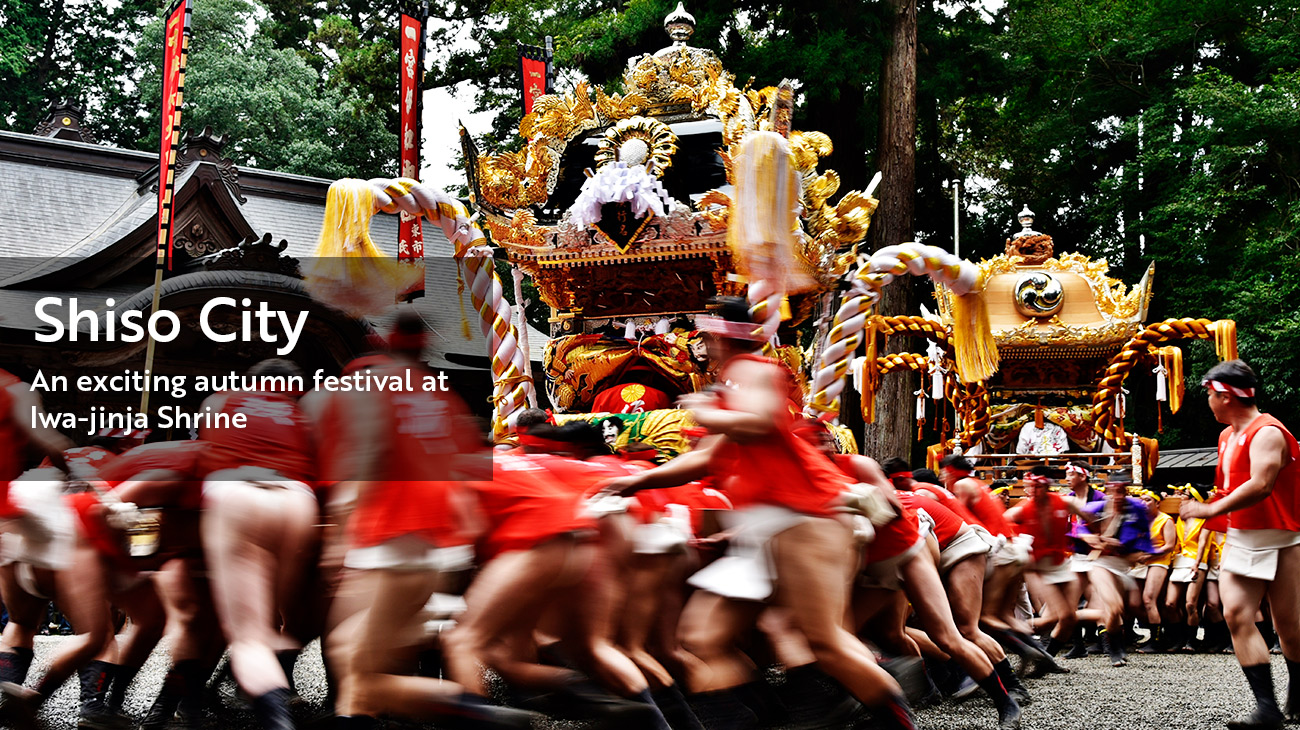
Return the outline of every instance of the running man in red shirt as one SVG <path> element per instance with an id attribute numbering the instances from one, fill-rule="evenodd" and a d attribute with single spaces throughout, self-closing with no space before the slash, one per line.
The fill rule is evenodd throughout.
<path id="1" fill-rule="evenodd" d="M 309 423 L 290 393 L 233 391 L 214 394 L 205 401 L 204 408 L 231 417 L 231 428 L 202 428 L 198 437 L 209 444 L 204 454 L 203 512 L 200 525 L 204 552 L 208 562 L 217 614 L 229 644 L 230 665 L 236 681 L 253 700 L 254 713 L 265 730 L 290 730 L 294 727 L 287 703 L 293 693 L 277 653 L 295 654 L 301 647 L 289 633 L 281 630 L 302 585 L 314 547 L 319 508 L 313 489 L 316 451 Z M 301 377 L 301 369 L 289 360 L 275 359 L 260 362 L 247 371 L 250 377 Z M 234 416 L 242 414 L 245 426 L 237 428 Z"/>
<path id="2" fill-rule="evenodd" d="M 432 373 L 422 361 L 428 332 L 418 313 L 407 307 L 398 314 L 388 338 L 390 357 L 372 362 L 365 368 L 371 375 L 412 382 L 413 388 L 349 394 L 340 404 L 346 423 L 327 477 L 343 493 L 355 490 L 357 500 L 348 525 L 351 548 L 344 559 L 353 586 L 347 591 L 364 597 L 363 609 L 333 632 L 341 638 L 330 651 L 342 657 L 337 704 L 338 728 L 376 727 L 382 714 L 418 720 L 433 719 L 452 728 L 480 723 L 483 728 L 526 727 L 533 713 L 492 706 L 480 692 L 451 681 L 404 675 L 418 660 L 420 613 L 448 573 L 469 567 L 473 558 L 474 521 L 469 503 L 473 500 L 466 480 L 486 477 L 491 467 L 487 445 L 463 403 L 451 392 L 424 390 L 422 384 Z"/>
<path id="3" fill-rule="evenodd" d="M 1216 487 L 1226 496 L 1210 502 L 1184 501 L 1179 514 L 1185 519 L 1228 516 L 1226 545 L 1220 567 L 1220 591 L 1235 653 L 1254 694 L 1257 706 L 1250 714 L 1227 723 L 1234 730 L 1281 728 L 1284 722 L 1300 721 L 1300 463 L 1300 443 L 1276 417 L 1261 413 L 1257 405 L 1259 381 L 1252 369 L 1239 359 L 1215 365 L 1203 378 L 1210 408 L 1217 420 L 1227 426 L 1220 435 Z M 1285 710 L 1277 707 L 1267 647 L 1253 620 L 1266 597 L 1290 675 Z"/>
<path id="4" fill-rule="evenodd" d="M 1005 513 L 1006 520 L 1018 525 L 1021 533 L 1032 538 L 1030 564 L 1025 577 L 1034 595 L 1044 597 L 1047 608 L 1056 623 L 1046 648 L 1049 655 L 1055 656 L 1073 632 L 1077 621 L 1076 610 L 1079 597 L 1075 575 L 1069 564 L 1072 545 L 1070 516 L 1081 517 L 1083 513 L 1075 501 L 1050 491 L 1052 480 L 1046 467 L 1035 467 L 1024 479 L 1026 499 Z"/>

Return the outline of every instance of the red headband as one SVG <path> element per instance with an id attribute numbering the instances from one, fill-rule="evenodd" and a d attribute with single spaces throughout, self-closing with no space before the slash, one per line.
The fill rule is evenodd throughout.
<path id="1" fill-rule="evenodd" d="M 571 445 L 565 442 L 530 435 L 526 432 L 519 434 L 519 442 L 522 446 L 533 449 L 546 452 L 568 451 L 571 449 Z"/>
<path id="2" fill-rule="evenodd" d="M 718 335 L 724 338 L 759 342 L 764 341 L 761 327 L 751 322 L 734 322 L 716 316 L 706 315 L 701 315 L 696 317 L 695 323 L 700 331 Z"/>
<path id="3" fill-rule="evenodd" d="M 388 349 L 395 350 L 409 351 L 422 350 L 426 342 L 426 336 L 424 332 L 414 333 L 406 333 L 394 331 L 389 334 L 387 338 Z"/>
<path id="4" fill-rule="evenodd" d="M 1041 486 L 1050 484 L 1052 480 L 1047 476 L 1035 474 L 1028 474 L 1023 478 L 1026 483 L 1030 483 Z"/>
<path id="5" fill-rule="evenodd" d="M 1069 474 L 1076 473 L 1086 477 L 1090 476 L 1090 471 L 1083 467 L 1073 464 L 1067 464 L 1065 468 L 1066 473 Z"/>
<path id="6" fill-rule="evenodd" d="M 886 475 L 890 479 L 901 478 L 912 479 L 914 474 L 910 471 L 900 471 Z"/>
<path id="7" fill-rule="evenodd" d="M 1207 380 L 1202 382 L 1202 385 L 1217 392 L 1225 393 L 1229 393 L 1240 398 L 1254 398 L 1256 392 L 1254 388 L 1243 389 L 1217 380 Z"/>

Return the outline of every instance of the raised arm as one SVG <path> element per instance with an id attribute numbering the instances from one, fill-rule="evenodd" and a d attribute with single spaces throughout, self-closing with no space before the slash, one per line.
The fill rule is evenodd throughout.
<path id="1" fill-rule="evenodd" d="M 639 473 L 610 480 L 601 485 L 601 491 L 615 493 L 627 496 L 642 490 L 673 487 L 706 477 L 710 472 L 710 464 L 716 450 L 724 437 L 715 435 L 710 435 L 701 441 L 696 448 L 677 457 L 660 466 Z"/>

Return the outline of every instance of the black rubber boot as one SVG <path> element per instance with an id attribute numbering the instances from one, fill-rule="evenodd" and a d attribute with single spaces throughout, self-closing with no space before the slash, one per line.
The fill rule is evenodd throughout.
<path id="1" fill-rule="evenodd" d="M 118 666 L 94 659 L 78 671 L 80 683 L 80 703 L 77 727 L 82 730 L 124 730 L 129 724 L 125 718 L 118 715 L 109 709 L 106 701 L 110 683 Z"/>
<path id="2" fill-rule="evenodd" d="M 646 726 L 650 730 L 672 730 L 667 720 L 662 711 L 654 701 L 654 700 L 648 688 L 637 695 L 637 699 L 651 710 L 651 714 L 647 715 L 648 722 Z"/>
<path id="3" fill-rule="evenodd" d="M 1008 694 L 1022 707 L 1030 705 L 1032 701 L 1028 690 L 1013 671 L 1008 660 L 1004 658 L 994 665 L 996 672 Z"/>
<path id="4" fill-rule="evenodd" d="M 1064 643 L 1058 637 L 1052 636 L 1049 640 L 1045 648 L 1046 653 L 1053 658 L 1057 657 L 1064 646 Z"/>
<path id="5" fill-rule="evenodd" d="M 0 653 L 0 682 L 7 682 L 22 686 L 25 681 L 34 657 L 32 649 L 17 648 L 10 652 Z"/>
<path id="6" fill-rule="evenodd" d="M 1124 652 L 1122 637 L 1114 636 L 1109 632 L 1102 632 L 1101 635 L 1103 646 L 1111 661 L 1113 667 L 1121 667 L 1126 665 L 1126 658 Z"/>
<path id="7" fill-rule="evenodd" d="M 898 695 L 893 698 L 884 705 L 871 708 L 870 712 L 875 722 L 874 727 L 884 730 L 916 730 L 916 725 L 911 709 L 908 705 L 905 697 Z"/>
<path id="8" fill-rule="evenodd" d="M 757 730 L 760 726 L 758 719 L 745 703 L 740 700 L 734 688 L 715 691 L 698 693 L 689 696 L 689 701 L 702 725 L 709 730 Z"/>
<path id="9" fill-rule="evenodd" d="M 690 707 L 680 690 L 675 684 L 652 693 L 652 698 L 673 730 L 704 730 L 703 726 Z"/>
<path id="10" fill-rule="evenodd" d="M 167 672 L 161 690 L 141 724 L 141 730 L 163 730 L 173 718 L 183 703 L 191 705 L 184 714 L 195 720 L 200 713 L 205 683 L 203 668 L 198 660 L 183 660 L 178 662 Z"/>
<path id="11" fill-rule="evenodd" d="M 1233 719 L 1227 723 L 1229 730 L 1280 730 L 1284 723 L 1284 716 L 1277 706 L 1270 663 L 1248 666 L 1242 668 L 1256 702 L 1256 707 L 1249 715 Z"/>
<path id="12" fill-rule="evenodd" d="M 1291 724 L 1300 723 L 1300 662 L 1294 662 L 1290 660 L 1285 660 L 1288 671 L 1288 687 L 1283 712 L 1286 722 Z"/>
<path id="13" fill-rule="evenodd" d="M 542 719 L 541 715 L 533 712 L 490 704 L 485 697 L 466 692 L 455 702 L 447 706 L 447 710 L 436 719 L 436 724 L 451 730 L 530 730 L 534 721 Z"/>
<path id="14" fill-rule="evenodd" d="M 737 697 L 745 704 L 758 719 L 760 726 L 765 727 L 773 727 L 786 724 L 789 720 L 789 711 L 773 688 L 764 681 L 756 680 L 735 688 Z"/>
<path id="15" fill-rule="evenodd" d="M 786 674 L 786 684 L 781 688 L 779 699 L 787 717 L 781 725 L 800 730 L 819 730 L 849 726 L 865 713 L 865 709 L 840 683 L 824 673 L 814 663 L 789 670 Z"/>
<path id="16" fill-rule="evenodd" d="M 1071 650 L 1066 655 L 1066 659 L 1075 659 L 1084 658 L 1088 655 L 1085 635 L 1085 631 L 1083 627 L 1076 627 Z"/>
<path id="17" fill-rule="evenodd" d="M 299 654 L 299 650 L 294 649 L 292 650 L 283 650 L 275 653 L 277 660 L 281 667 L 285 675 L 290 691 L 296 695 L 296 685 L 294 679 L 294 669 Z"/>
<path id="18" fill-rule="evenodd" d="M 1020 727 L 1021 709 L 1015 699 L 1011 697 L 995 671 L 986 677 L 978 681 L 979 685 L 991 699 L 997 710 L 999 718 L 998 730 L 1016 730 Z"/>
<path id="19" fill-rule="evenodd" d="M 121 714 L 121 709 L 124 704 L 127 691 L 142 667 L 127 667 L 119 665 L 115 667 L 111 677 L 106 702 L 108 709 L 114 713 Z"/>
<path id="20" fill-rule="evenodd" d="M 1150 627 L 1151 633 L 1149 639 L 1137 647 L 1136 652 L 1140 654 L 1153 654 L 1158 653 L 1163 642 L 1163 626 L 1160 624 L 1156 624 Z"/>
<path id="21" fill-rule="evenodd" d="M 292 691 L 287 688 L 278 688 L 253 699 L 252 704 L 254 714 L 260 726 L 265 730 L 296 730 L 289 708 L 288 702 L 292 695 Z"/>
<path id="22" fill-rule="evenodd" d="M 536 697 L 537 702 L 522 704 L 526 709 L 539 711 L 562 719 L 595 721 L 626 728 L 639 728 L 651 726 L 663 716 L 658 709 L 641 702 L 616 696 L 584 678 L 574 680 L 555 693 Z M 476 695 L 465 694 L 463 702 L 474 703 Z"/>

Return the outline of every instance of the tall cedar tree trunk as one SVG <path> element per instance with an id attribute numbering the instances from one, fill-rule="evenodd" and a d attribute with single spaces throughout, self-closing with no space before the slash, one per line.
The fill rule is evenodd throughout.
<path id="1" fill-rule="evenodd" d="M 913 240 L 917 111 L 917 0 L 886 0 L 892 21 L 891 44 L 885 56 L 882 75 L 879 145 L 879 163 L 883 178 L 878 195 L 881 202 L 872 220 L 873 249 Z M 876 395 L 876 416 L 874 424 L 866 424 L 862 446 L 863 453 L 879 460 L 891 457 L 910 458 L 915 424 L 914 374 L 897 373 L 882 377 Z M 888 315 L 911 314 L 915 308 L 914 283 L 905 275 L 884 289 L 878 312 Z M 911 337 L 890 336 L 885 351 L 911 351 Z"/>

